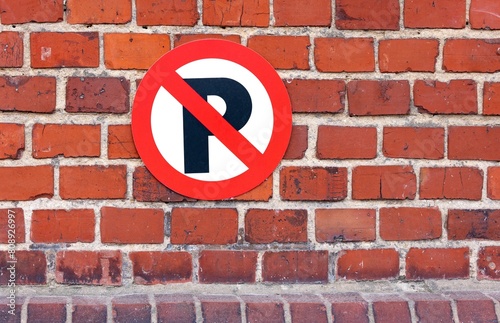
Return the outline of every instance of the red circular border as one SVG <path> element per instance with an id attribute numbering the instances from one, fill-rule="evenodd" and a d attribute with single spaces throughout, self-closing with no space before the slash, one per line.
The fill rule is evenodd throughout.
<path id="1" fill-rule="evenodd" d="M 245 46 L 224 40 L 208 39 L 190 42 L 168 52 L 155 62 L 145 75 L 138 88 L 134 101 L 132 113 L 132 128 L 133 138 L 138 152 L 149 171 L 161 182 L 169 188 L 178 193 L 193 198 L 207 200 L 217 200 L 226 199 L 237 196 L 249 191 L 259 185 L 272 173 L 283 157 L 290 139 L 292 126 L 292 118 L 291 105 L 288 93 L 281 79 L 272 66 L 261 56 Z M 173 168 L 163 157 L 156 146 L 153 136 L 150 122 L 153 102 L 162 82 L 166 81 L 167 71 L 173 71 L 193 61 L 206 58 L 217 58 L 231 61 L 244 67 L 255 75 L 264 86 L 270 98 L 273 110 L 274 121 L 273 130 L 269 144 L 263 155 L 250 165 L 248 170 L 241 174 L 230 179 L 215 182 L 203 181 L 191 178 Z"/>

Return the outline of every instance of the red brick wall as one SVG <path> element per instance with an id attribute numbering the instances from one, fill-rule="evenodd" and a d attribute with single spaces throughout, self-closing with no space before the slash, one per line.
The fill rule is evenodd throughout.
<path id="1" fill-rule="evenodd" d="M 7 251 L 6 227 L 8 209 L 16 211 L 19 291 L 27 295 L 34 284 L 38 293 L 77 293 L 76 286 L 86 285 L 88 293 L 105 293 L 101 286 L 114 286 L 113 293 L 132 293 L 137 290 L 155 293 L 165 284 L 182 291 L 223 291 L 235 283 L 250 290 L 264 285 L 277 292 L 281 284 L 301 288 L 309 284 L 321 284 L 330 288 L 350 282 L 357 288 L 376 288 L 374 281 L 420 285 L 426 278 L 460 285 L 500 281 L 500 79 L 500 7 L 496 0 L 318 0 L 259 0 L 145 0 L 83 1 L 0 0 L 0 269 L 5 271 Z M 260 53 L 276 68 L 289 92 L 293 110 L 293 131 L 289 150 L 272 176 L 254 190 L 229 201 L 207 202 L 185 198 L 163 186 L 146 170 L 135 150 L 130 129 L 131 104 L 140 80 L 154 60 L 180 44 L 201 38 L 221 38 L 240 43 Z M 0 274 L 0 285 L 7 284 Z"/>

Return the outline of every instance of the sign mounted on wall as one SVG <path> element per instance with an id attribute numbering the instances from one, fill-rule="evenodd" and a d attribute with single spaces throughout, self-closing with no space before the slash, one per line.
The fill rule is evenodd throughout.
<path id="1" fill-rule="evenodd" d="M 132 129 L 134 141 L 141 158 L 151 173 L 162 183 L 177 193 L 194 198 L 206 200 L 226 199 L 240 195 L 256 187 L 272 174 L 287 149 L 291 133 L 292 123 L 291 106 L 287 91 L 281 79 L 272 66 L 257 53 L 241 45 L 227 41 L 210 39 L 191 42 L 174 49 L 163 56 L 148 70 L 138 88 L 132 111 Z"/>

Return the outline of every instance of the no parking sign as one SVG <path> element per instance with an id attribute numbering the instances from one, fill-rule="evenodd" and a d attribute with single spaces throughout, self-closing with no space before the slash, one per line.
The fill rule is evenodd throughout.
<path id="1" fill-rule="evenodd" d="M 176 192 L 189 197 L 208 200 L 227 199 L 244 193 L 259 185 L 272 173 L 282 158 L 288 146 L 292 125 L 291 106 L 287 91 L 281 79 L 272 66 L 257 53 L 241 45 L 221 40 L 200 40 L 183 45 L 165 54 L 149 69 L 139 86 L 134 102 L 132 114 L 132 130 L 135 144 L 140 156 L 149 170 L 159 181 Z"/>

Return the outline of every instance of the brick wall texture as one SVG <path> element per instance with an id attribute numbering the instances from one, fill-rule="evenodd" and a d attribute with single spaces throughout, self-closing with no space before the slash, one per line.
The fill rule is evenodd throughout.
<path id="1" fill-rule="evenodd" d="M 253 322 L 370 322 L 495 322 L 500 309 L 500 215 L 500 2 L 496 0 L 131 0 L 93 1 L 65 0 L 0 0 L 0 285 L 8 285 L 8 215 L 15 212 L 18 319 L 42 322 L 89 321 L 144 322 L 214 322 L 247 320 Z M 133 141 L 130 124 L 132 104 L 138 85 L 149 67 L 163 54 L 189 41 L 208 38 L 224 39 L 244 45 L 266 58 L 281 77 L 292 101 L 293 129 L 290 144 L 282 162 L 265 182 L 246 194 L 224 201 L 199 201 L 179 195 L 157 181 L 140 160 Z M 6 313 L 7 307 L 0 301 L 0 314 L 17 323 Z"/>

